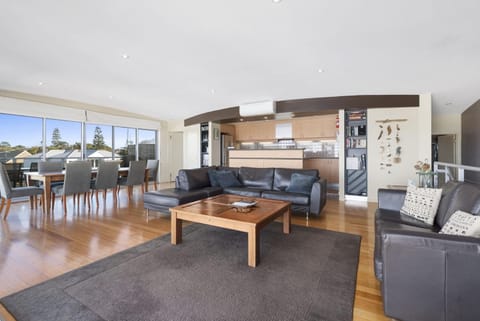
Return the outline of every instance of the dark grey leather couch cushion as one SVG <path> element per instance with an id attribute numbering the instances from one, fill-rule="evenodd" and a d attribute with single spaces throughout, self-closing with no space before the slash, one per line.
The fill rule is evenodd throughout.
<path id="1" fill-rule="evenodd" d="M 309 195 L 299 193 L 295 193 L 276 191 L 264 191 L 262 194 L 262 198 L 266 198 L 271 199 L 287 201 L 291 202 L 292 204 L 308 206 L 309 204 L 310 199 Z"/>
<path id="2" fill-rule="evenodd" d="M 443 226 L 447 220 L 445 217 L 447 216 L 448 208 L 450 207 L 450 203 L 454 194 L 455 189 L 462 183 L 454 181 L 450 181 L 442 187 L 442 197 L 440 201 L 435 219 L 435 225 Z M 449 217 L 453 213 L 450 213 Z"/>
<path id="3" fill-rule="evenodd" d="M 291 175 L 294 173 L 299 173 L 305 175 L 314 176 L 312 177 L 318 178 L 318 170 L 293 169 L 277 168 L 276 168 L 274 173 L 274 177 L 273 190 L 280 191 L 285 191 L 285 190 L 290 184 L 291 179 Z"/>
<path id="4" fill-rule="evenodd" d="M 225 188 L 224 189 L 224 193 L 227 194 L 232 194 L 250 197 L 261 197 L 262 191 L 264 190 L 260 189 L 243 187 L 227 187 Z"/>
<path id="5" fill-rule="evenodd" d="M 480 188 L 476 185 L 468 183 L 462 183 L 457 186 L 452 190 L 449 203 L 448 204 L 448 209 L 443 213 L 437 212 L 436 223 L 441 227 L 445 224 L 450 217 L 455 211 L 460 210 L 465 212 L 472 213 L 475 209 L 480 198 Z"/>
<path id="6" fill-rule="evenodd" d="M 199 168 L 197 169 L 183 169 L 178 172 L 178 188 L 182 190 L 188 191 L 210 186 L 210 182 L 209 178 L 208 173 L 209 168 Z"/>
<path id="7" fill-rule="evenodd" d="M 243 186 L 247 187 L 260 189 L 267 190 L 271 190 L 273 185 L 274 169 L 272 168 L 261 168 L 241 167 L 239 171 L 239 179 Z"/>

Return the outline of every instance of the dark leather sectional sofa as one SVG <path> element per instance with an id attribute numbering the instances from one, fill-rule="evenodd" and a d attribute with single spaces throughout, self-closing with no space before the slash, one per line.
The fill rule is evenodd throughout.
<path id="1" fill-rule="evenodd" d="M 274 168 L 262 168 L 242 167 L 238 168 L 218 167 L 209 167 L 211 168 L 183 169 L 179 171 L 176 181 L 176 187 L 157 191 L 148 192 L 144 194 L 144 207 L 149 210 L 168 212 L 171 207 L 224 193 L 240 195 L 248 197 L 258 197 L 281 200 L 290 201 L 292 213 L 302 213 L 306 215 L 319 215 L 326 202 L 326 180 L 319 177 L 317 170 Z M 232 186 L 228 187 L 212 186 L 209 176 L 208 170 L 232 171 L 242 186 Z M 289 187 L 293 172 L 314 177 L 315 179 L 309 194 L 289 192 L 285 190 Z"/>
<path id="2" fill-rule="evenodd" d="M 480 216 L 480 187 L 472 184 L 455 182 L 450 182 L 442 189 L 442 196 L 435 219 L 434 225 L 430 226 L 400 213 L 405 197 L 406 191 L 382 189 L 378 191 L 378 206 L 375 219 L 375 250 L 374 261 L 376 278 L 382 282 L 382 291 L 385 314 L 397 320 L 408 321 L 449 321 L 480 320 L 480 238 L 441 234 L 437 233 L 457 209 Z"/>

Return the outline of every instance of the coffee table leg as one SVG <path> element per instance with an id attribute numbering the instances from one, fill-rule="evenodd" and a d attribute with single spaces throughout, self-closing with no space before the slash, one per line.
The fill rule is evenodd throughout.
<path id="1" fill-rule="evenodd" d="M 174 244 L 178 244 L 182 242 L 182 220 L 177 218 L 177 214 L 176 211 L 172 211 L 171 214 L 171 243 Z"/>
<path id="2" fill-rule="evenodd" d="M 260 231 L 253 227 L 248 233 L 248 265 L 251 267 L 256 267 L 260 260 Z"/>
<path id="3" fill-rule="evenodd" d="M 290 206 L 285 212 L 283 215 L 283 233 L 285 234 L 289 234 L 291 231 L 291 215 Z"/>

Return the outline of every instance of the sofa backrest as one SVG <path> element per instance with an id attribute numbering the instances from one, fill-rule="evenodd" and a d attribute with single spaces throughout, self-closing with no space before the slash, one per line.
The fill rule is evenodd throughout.
<path id="1" fill-rule="evenodd" d="M 210 186 L 210 182 L 208 174 L 208 170 L 212 168 L 205 167 L 207 168 L 187 169 L 183 169 L 179 170 L 178 175 L 177 188 L 187 191 L 193 190 Z"/>
<path id="2" fill-rule="evenodd" d="M 236 167 L 232 167 L 218 166 L 217 169 L 218 170 L 222 171 L 227 170 L 229 170 L 233 172 L 238 179 L 238 177 L 239 169 L 241 168 Z"/>
<path id="3" fill-rule="evenodd" d="M 266 190 L 270 190 L 272 189 L 274 173 L 274 168 L 260 168 L 244 167 L 240 167 L 238 177 L 240 181 L 245 187 L 256 188 Z"/>
<path id="4" fill-rule="evenodd" d="M 283 191 L 289 186 L 291 179 L 292 173 L 299 173 L 304 175 L 311 176 L 318 178 L 318 170 L 314 169 L 295 169 L 279 168 L 275 168 L 274 175 L 273 190 L 279 191 Z"/>
<path id="5" fill-rule="evenodd" d="M 456 182 L 452 184 L 444 186 L 442 190 L 446 190 L 447 195 L 443 196 L 441 201 L 435 219 L 436 224 L 442 227 L 455 211 L 459 210 L 478 215 L 480 215 L 480 186 L 469 183 L 462 183 Z"/>

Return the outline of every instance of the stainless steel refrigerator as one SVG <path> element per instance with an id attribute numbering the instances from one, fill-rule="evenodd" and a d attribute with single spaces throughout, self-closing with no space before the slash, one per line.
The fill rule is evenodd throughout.
<path id="1" fill-rule="evenodd" d="M 221 134 L 221 166 L 228 166 L 228 151 L 229 149 L 233 149 L 234 147 L 233 137 L 231 135 L 225 134 Z"/>

